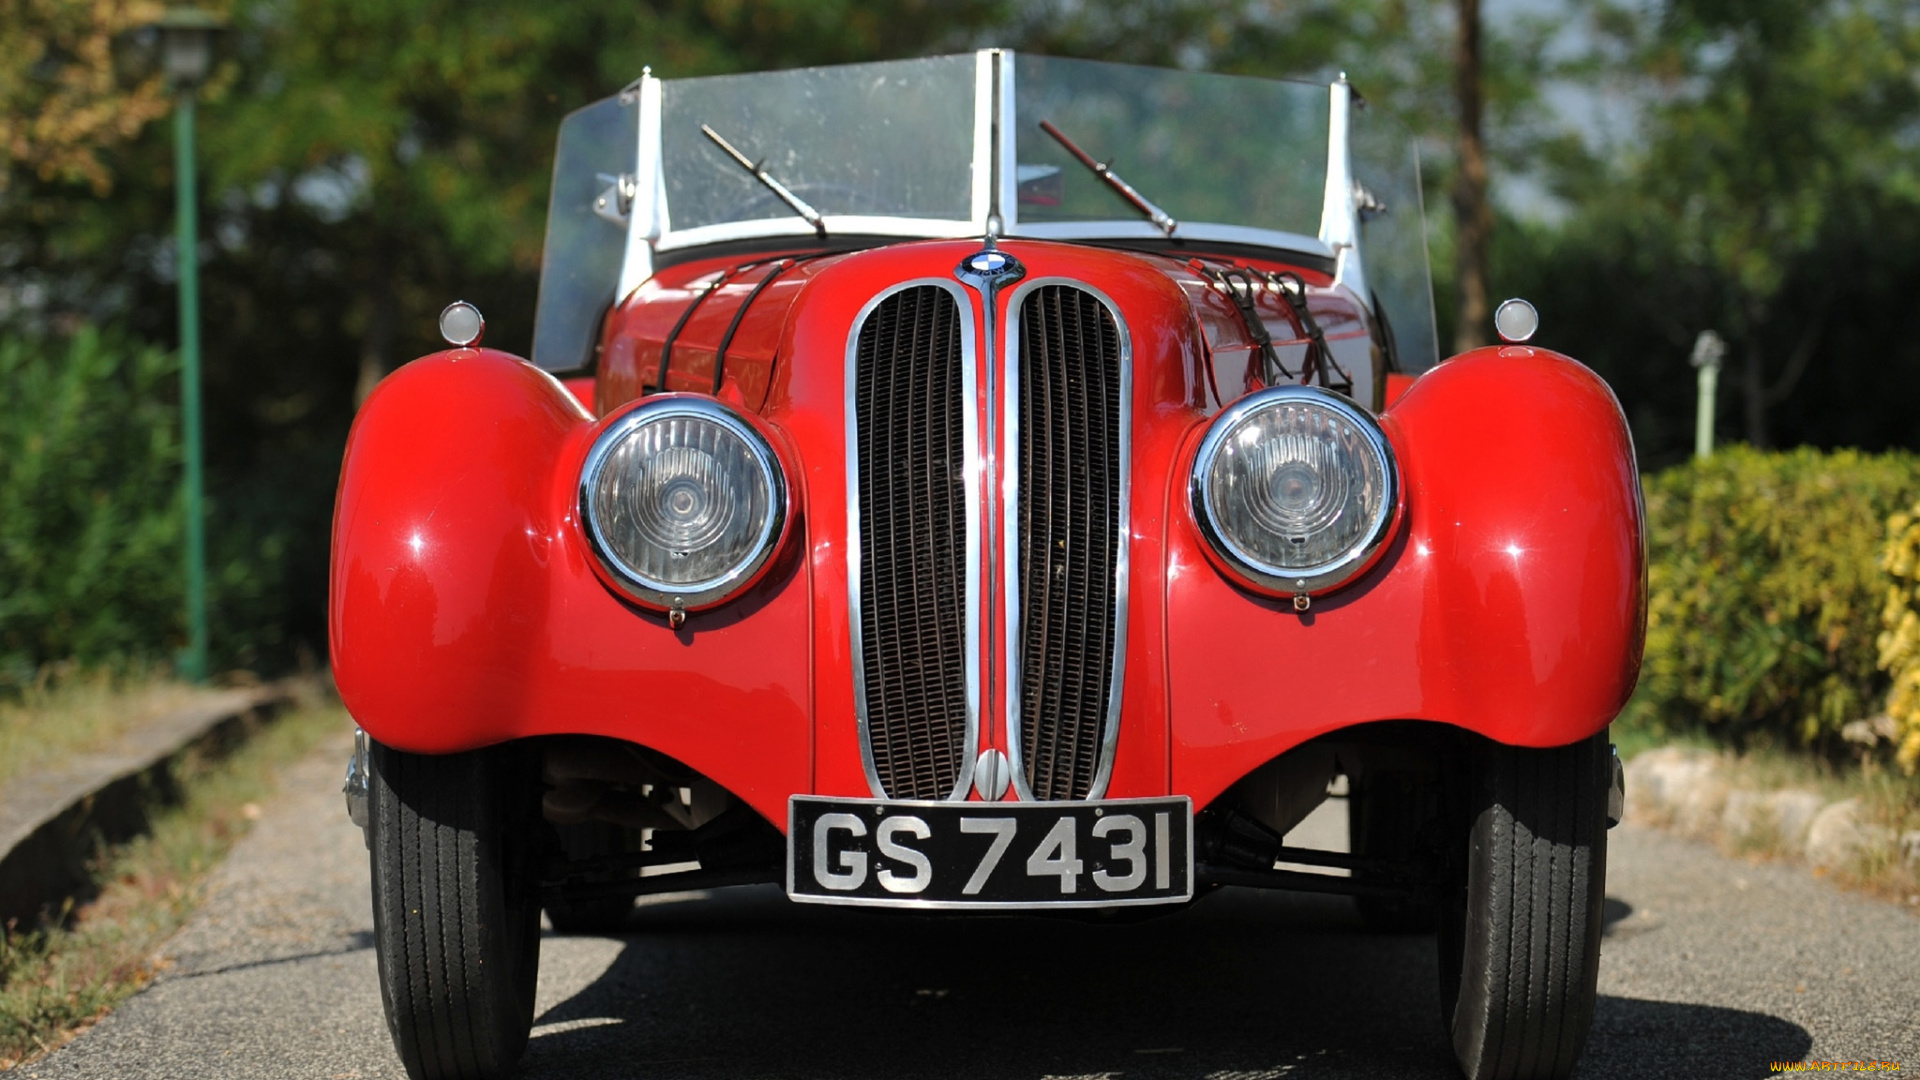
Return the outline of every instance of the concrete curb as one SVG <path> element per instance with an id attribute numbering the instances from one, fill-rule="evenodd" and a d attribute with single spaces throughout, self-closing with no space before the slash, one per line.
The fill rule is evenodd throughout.
<path id="1" fill-rule="evenodd" d="M 38 919 L 43 911 L 82 890 L 89 880 L 88 863 L 101 844 L 121 842 L 146 830 L 151 809 L 180 797 L 170 769 L 178 758 L 194 749 L 224 754 L 254 727 L 293 700 L 292 687 L 280 685 L 223 691 L 211 700 L 161 717 L 133 732 L 112 751 L 78 757 L 61 769 L 13 779 L 0 792 L 0 926 L 13 919 L 24 925 Z"/>
<path id="2" fill-rule="evenodd" d="M 1896 860 L 1920 871 L 1920 829 L 1896 836 L 1891 828 L 1863 820 L 1860 799 L 1829 801 L 1813 791 L 1791 788 L 1764 791 L 1732 787 L 1726 757 L 1720 752 L 1697 748 L 1665 747 L 1641 752 L 1625 764 L 1629 822 L 1672 828 L 1691 837 L 1717 842 L 1756 839 L 1820 871 L 1854 869 L 1866 863 Z"/>

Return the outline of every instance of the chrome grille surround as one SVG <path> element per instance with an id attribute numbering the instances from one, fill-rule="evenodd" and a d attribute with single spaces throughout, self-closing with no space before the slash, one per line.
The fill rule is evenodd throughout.
<path id="1" fill-rule="evenodd" d="M 1111 554 L 1112 580 L 1106 599 L 1111 603 L 1108 650 L 1104 650 L 1106 689 L 1092 773 L 1083 783 L 1071 766 L 1064 798 L 1093 799 L 1103 798 L 1110 780 L 1119 732 L 1126 642 L 1129 567 L 1132 399 L 1132 357 L 1130 335 L 1117 307 L 1107 295 L 1083 282 L 1064 278 L 1040 278 L 1021 283 L 1008 298 L 1007 346 L 1002 361 L 1002 407 L 1001 485 L 1005 661 L 1008 737 L 1014 784 L 1022 801 L 1063 797 L 1058 777 L 1048 775 L 1042 792 L 1033 791 L 1040 762 L 1026 760 L 1026 703 L 1037 688 L 1029 685 L 1024 654 L 1029 620 L 1048 616 L 1023 604 L 1020 585 L 1027 575 L 1029 551 L 1022 546 L 1021 521 L 1027 510 L 1019 482 L 1027 464 L 1021 422 L 1031 389 L 1023 384 L 1022 373 L 1029 315 L 1025 305 L 1040 290 L 1071 290 L 1097 303 L 1114 336 L 1112 362 L 1117 365 L 1117 399 L 1107 420 L 1113 430 L 1113 473 L 1108 482 L 1114 548 Z M 1055 731 L 1049 750 L 1058 755 L 1063 739 L 1083 744 L 1085 731 Z M 1085 717 L 1035 717 L 1065 727 Z M 1106 363 L 1105 358 L 1087 356 L 1088 345 L 1075 358 L 1084 363 Z M 1090 494 L 1083 513 L 1090 515 L 1097 510 Z M 1083 442 L 1067 445 L 1068 452 L 1090 449 Z M 1068 640 L 1063 648 L 1070 651 L 1086 639 L 1084 633 L 1079 641 Z M 1085 751 L 1083 745 L 1065 747 L 1070 756 Z M 1037 497 L 1059 496 L 1051 488 Z M 1042 628 L 1066 632 L 1066 626 Z"/>
<path id="2" fill-rule="evenodd" d="M 980 445 L 977 428 L 977 339 L 971 300 L 952 279 L 924 278 L 901 282 L 872 297 L 856 316 L 848 337 L 845 370 L 845 400 L 848 588 L 852 667 L 858 734 L 867 779 L 875 798 L 964 800 L 970 788 L 980 740 L 981 539 Z M 964 739 L 952 768 L 956 779 L 948 789 L 891 791 L 885 779 L 893 776 L 895 788 L 902 786 L 890 759 L 884 763 L 875 754 L 875 737 L 880 736 L 891 748 L 895 737 L 913 738 L 913 717 L 885 715 L 886 707 L 872 700 L 877 689 L 869 686 L 868 666 L 884 643 L 868 640 L 868 624 L 876 605 L 865 602 L 862 585 L 870 568 L 863 521 L 870 493 L 863 486 L 861 411 L 859 404 L 860 345 L 872 317 L 887 303 L 909 291 L 931 287 L 952 299 L 960 336 L 957 398 L 962 416 L 964 511 L 962 554 L 964 561 L 962 670 L 957 673 L 964 681 Z M 931 763 L 939 776 L 939 762 Z"/>

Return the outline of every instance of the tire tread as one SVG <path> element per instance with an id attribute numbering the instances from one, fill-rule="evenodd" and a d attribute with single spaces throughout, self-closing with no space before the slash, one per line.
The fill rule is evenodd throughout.
<path id="1" fill-rule="evenodd" d="M 1486 745 L 1478 767 L 1467 861 L 1468 889 L 1460 912 L 1466 925 L 1448 927 L 1462 942 L 1457 970 L 1442 970 L 1449 1023 L 1459 1063 L 1470 1080 L 1524 1080 L 1570 1076 L 1590 1028 L 1597 983 L 1599 913 L 1604 897 L 1605 828 L 1599 813 L 1604 792 L 1605 735 L 1548 751 Z"/>
<path id="2" fill-rule="evenodd" d="M 414 1080 L 484 1079 L 509 1075 L 523 1050 L 531 1021 L 531 971 L 488 970 L 485 956 L 511 942 L 516 917 L 492 880 L 506 873 L 506 857 L 501 848 L 506 804 L 496 784 L 498 763 L 485 752 L 431 757 L 393 751 L 376 744 L 373 748 L 373 872 L 376 943 L 389 1028 L 403 1063 Z"/>

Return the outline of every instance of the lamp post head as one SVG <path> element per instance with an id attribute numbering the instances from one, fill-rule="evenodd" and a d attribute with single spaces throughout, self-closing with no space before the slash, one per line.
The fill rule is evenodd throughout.
<path id="1" fill-rule="evenodd" d="M 213 39 L 227 27 L 219 18 L 203 10 L 189 7 L 171 9 L 153 25 L 160 35 L 162 52 L 162 70 L 169 85 L 177 91 L 191 91 L 205 82 L 212 65 Z"/>
<path id="2" fill-rule="evenodd" d="M 1701 332 L 1696 339 L 1690 358 L 1691 365 L 1697 368 L 1719 368 L 1727 350 L 1726 342 L 1714 331 L 1709 329 Z"/>

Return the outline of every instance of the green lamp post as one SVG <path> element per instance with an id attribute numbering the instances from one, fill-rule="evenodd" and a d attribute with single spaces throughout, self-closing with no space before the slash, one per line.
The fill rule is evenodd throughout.
<path id="1" fill-rule="evenodd" d="M 211 14 L 194 8 L 174 8 L 153 26 L 160 36 L 162 71 L 175 96 L 174 122 L 176 197 L 176 234 L 182 389 L 182 418 L 185 459 L 186 603 L 189 641 L 178 659 L 179 674 L 192 681 L 203 681 L 208 673 L 209 632 L 207 611 L 198 285 L 198 240 L 194 134 L 196 93 L 211 69 L 213 41 L 224 25 Z"/>
<path id="2" fill-rule="evenodd" d="M 1714 447 L 1714 426 L 1718 377 L 1726 350 L 1725 341 L 1713 330 L 1704 330 L 1698 335 L 1689 362 L 1698 370 L 1698 384 L 1695 441 L 1695 460 L 1704 460 L 1712 455 Z"/>

